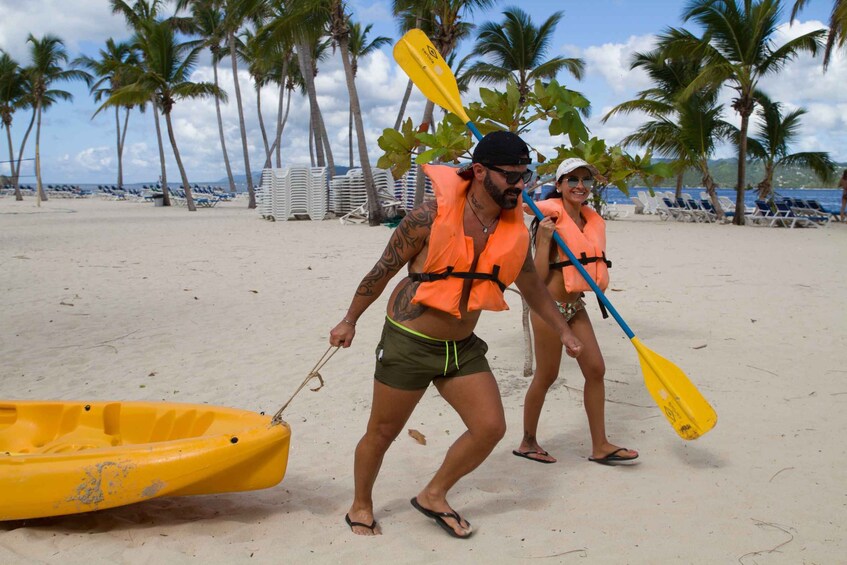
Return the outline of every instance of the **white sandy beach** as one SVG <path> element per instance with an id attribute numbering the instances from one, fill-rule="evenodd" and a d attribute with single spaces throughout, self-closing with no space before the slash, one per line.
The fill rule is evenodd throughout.
<path id="1" fill-rule="evenodd" d="M 611 441 L 640 451 L 638 465 L 612 468 L 589 463 L 590 445 L 581 398 L 582 376 L 569 358 L 547 400 L 538 438 L 560 462 L 544 466 L 511 456 L 520 439 L 523 395 L 526 389 L 519 297 L 507 292 L 512 311 L 483 314 L 477 333 L 490 344 L 489 358 L 502 392 L 509 432 L 484 464 L 458 484 L 449 500 L 477 529 L 470 541 L 452 539 L 408 504 L 438 466 L 448 446 L 465 429 L 451 408 L 431 389 L 407 425 L 427 436 L 425 447 L 403 433 L 387 455 L 375 492 L 376 513 L 385 535 L 375 538 L 354 537 L 342 520 L 352 497 L 352 450 L 365 428 L 370 402 L 374 350 L 382 325 L 386 295 L 360 319 L 353 347 L 337 353 L 321 372 L 327 385 L 317 393 L 302 391 L 283 414 L 293 430 L 288 474 L 280 485 L 263 491 L 165 499 L 80 515 L 0 524 L 0 563 L 319 563 L 518 563 L 538 559 L 553 563 L 843 563 L 847 552 L 847 472 L 843 434 L 847 421 L 847 225 L 835 223 L 823 229 L 778 229 L 667 222 L 632 215 L 608 224 L 608 255 L 614 263 L 609 298 L 645 345 L 679 365 L 715 407 L 720 418 L 714 430 L 690 443 L 675 434 L 645 390 L 636 352 L 613 319 L 601 320 L 595 299 L 586 301 L 607 363 L 607 426 Z M 378 258 L 391 231 L 387 228 L 324 222 L 267 222 L 240 201 L 198 211 L 95 199 L 19 203 L 9 196 L 0 199 L 0 399 L 159 400 L 223 405 L 273 413 L 286 401 L 327 348 L 328 332 L 345 311 L 359 280 Z"/>

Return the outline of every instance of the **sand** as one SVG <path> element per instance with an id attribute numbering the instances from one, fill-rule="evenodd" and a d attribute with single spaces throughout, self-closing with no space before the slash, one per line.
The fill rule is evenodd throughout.
<path id="1" fill-rule="evenodd" d="M 847 225 L 833 224 L 823 229 L 780 229 L 675 223 L 633 214 L 608 224 L 609 255 L 614 264 L 609 298 L 645 345 L 679 365 L 719 412 L 717 427 L 696 441 L 685 442 L 674 433 L 645 390 L 636 352 L 613 319 L 602 321 L 595 300 L 587 302 L 607 362 L 607 426 L 611 441 L 640 450 L 639 464 L 623 469 L 589 463 L 590 445 L 581 398 L 582 376 L 568 359 L 545 407 L 539 438 L 560 462 L 543 466 L 510 455 L 521 437 L 521 410 L 528 379 L 524 377 L 519 297 L 507 292 L 510 312 L 484 314 L 476 332 L 490 344 L 489 358 L 501 388 L 509 431 L 485 463 L 456 486 L 449 500 L 477 529 L 469 541 L 453 540 L 410 506 L 409 500 L 426 482 L 464 426 L 434 390 L 429 390 L 407 425 L 427 436 L 425 447 L 403 433 L 388 453 L 375 490 L 376 513 L 386 535 L 371 539 L 353 536 L 342 520 L 352 497 L 352 450 L 363 432 L 370 407 L 372 356 L 384 316 L 385 295 L 360 320 L 354 346 L 338 353 L 321 372 L 327 384 L 320 392 L 302 391 L 285 411 L 293 433 L 288 471 L 281 485 L 263 491 L 165 499 L 80 515 L 0 524 L 0 563 L 143 563 L 220 562 L 519 563 L 541 558 L 553 563 L 837 563 L 847 554 L 847 477 L 843 431 L 847 425 Z M 357 285 L 383 249 L 391 230 L 329 221 L 267 222 L 240 201 L 198 211 L 95 199 L 19 203 L 0 197 L 0 399 L 157 400 L 216 404 L 272 413 L 286 401 L 326 349 L 328 331 L 340 320 Z"/>

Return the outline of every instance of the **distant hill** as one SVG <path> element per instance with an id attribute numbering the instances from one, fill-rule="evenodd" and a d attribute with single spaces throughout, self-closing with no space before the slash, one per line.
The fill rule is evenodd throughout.
<path id="1" fill-rule="evenodd" d="M 830 183 L 822 183 L 811 170 L 800 167 L 777 167 L 774 178 L 774 188 L 834 188 L 847 164 L 838 164 L 836 173 Z M 721 188 L 735 188 L 737 176 L 737 159 L 719 159 L 709 161 L 709 168 L 712 176 Z M 764 165 L 760 162 L 752 162 L 747 165 L 746 173 L 747 185 L 755 186 L 764 179 Z M 690 187 L 702 187 L 701 174 L 697 171 L 690 170 L 683 177 L 683 185 Z M 670 178 L 661 183 L 660 187 L 676 187 L 676 178 Z"/>

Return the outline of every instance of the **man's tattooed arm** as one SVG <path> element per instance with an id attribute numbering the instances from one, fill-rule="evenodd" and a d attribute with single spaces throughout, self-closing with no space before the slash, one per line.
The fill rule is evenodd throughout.
<path id="1" fill-rule="evenodd" d="M 425 246 L 437 210 L 435 201 L 430 201 L 416 208 L 405 216 L 393 233 L 381 257 L 367 275 L 361 280 L 347 315 L 355 321 L 371 303 L 375 301 L 384 290 L 391 278 L 405 265 L 419 254 Z"/>

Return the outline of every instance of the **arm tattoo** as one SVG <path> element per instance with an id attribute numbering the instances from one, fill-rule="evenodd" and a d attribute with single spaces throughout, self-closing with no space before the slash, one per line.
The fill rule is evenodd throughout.
<path id="1" fill-rule="evenodd" d="M 414 257 L 423 247 L 433 222 L 437 208 L 435 201 L 426 203 L 410 212 L 400 223 L 392 236 L 381 257 L 371 270 L 365 277 L 357 290 L 356 294 L 362 296 L 373 296 L 379 292 L 376 288 L 381 282 L 394 276 L 404 264 Z"/>

